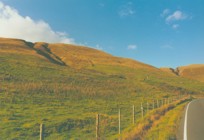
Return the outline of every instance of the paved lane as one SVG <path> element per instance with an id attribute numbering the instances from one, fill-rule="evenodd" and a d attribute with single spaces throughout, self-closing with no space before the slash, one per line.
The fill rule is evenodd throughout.
<path id="1" fill-rule="evenodd" d="M 204 99 L 199 99 L 191 102 L 187 105 L 184 120 L 183 135 L 183 139 L 186 140 L 204 140 Z"/>

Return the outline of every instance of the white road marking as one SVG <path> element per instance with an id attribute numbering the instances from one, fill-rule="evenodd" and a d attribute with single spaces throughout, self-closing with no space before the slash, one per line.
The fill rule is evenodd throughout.
<path id="1" fill-rule="evenodd" d="M 196 101 L 195 99 L 194 101 L 192 101 L 189 103 L 188 104 L 186 109 L 185 116 L 184 129 L 184 138 L 183 136 L 184 140 L 187 140 L 187 117 L 189 105 L 193 102 Z"/>

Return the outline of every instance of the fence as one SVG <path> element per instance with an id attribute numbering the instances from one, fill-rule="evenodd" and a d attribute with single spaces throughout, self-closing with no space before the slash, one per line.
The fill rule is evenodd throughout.
<path id="1" fill-rule="evenodd" d="M 142 102 L 139 108 L 140 108 L 140 111 L 138 112 L 136 112 L 136 106 L 134 105 L 132 105 L 132 112 L 130 117 L 132 121 L 132 125 L 135 126 L 136 122 L 136 119 L 143 119 L 145 115 L 146 115 L 152 111 L 162 107 L 163 106 L 168 105 L 175 102 L 187 97 L 188 96 L 180 95 L 179 96 L 168 98 L 157 99 L 150 101 L 152 102 L 148 101 L 146 103 Z M 102 136 L 100 129 L 102 126 L 102 124 L 100 123 L 102 120 L 102 116 L 99 112 L 98 114 L 96 114 L 95 133 L 95 138 L 96 140 L 100 140 L 105 139 L 104 136 Z M 118 110 L 118 134 L 115 134 L 115 139 L 117 136 L 119 140 L 122 139 L 122 135 L 121 135 L 123 130 L 121 126 L 121 120 L 122 122 L 121 114 L 124 113 L 122 109 L 120 107 Z M 44 124 L 41 123 L 40 126 L 40 140 L 44 140 L 44 134 L 43 136 L 44 128 Z M 136 118 L 136 113 L 142 114 L 140 118 Z"/>

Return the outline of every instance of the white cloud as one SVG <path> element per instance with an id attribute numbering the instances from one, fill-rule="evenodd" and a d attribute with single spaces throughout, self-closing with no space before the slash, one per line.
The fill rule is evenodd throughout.
<path id="1" fill-rule="evenodd" d="M 134 11 L 133 4 L 130 2 L 127 3 L 121 7 L 118 13 L 120 17 L 124 17 L 134 15 L 135 13 L 135 9 Z"/>
<path id="2" fill-rule="evenodd" d="M 166 17 L 166 22 L 168 23 L 174 21 L 178 21 L 187 19 L 188 16 L 182 12 L 178 10 L 176 11 L 172 14 Z"/>
<path id="3" fill-rule="evenodd" d="M 173 24 L 172 27 L 174 29 L 178 29 L 180 25 L 178 24 Z"/>
<path id="4" fill-rule="evenodd" d="M 26 16 L 25 17 L 20 15 L 17 10 L 7 5 L 6 5 L 0 1 L 0 37 L 17 38 L 24 39 L 28 41 L 36 42 L 40 41 L 52 43 L 74 43 L 74 39 L 67 37 L 67 34 L 63 32 L 59 32 L 55 31 L 51 28 L 49 24 L 42 20 L 36 21 L 31 18 L 32 17 Z"/>
<path id="5" fill-rule="evenodd" d="M 170 10 L 168 9 L 164 9 L 161 15 L 161 17 L 164 17 L 170 13 Z"/>
<path id="6" fill-rule="evenodd" d="M 178 10 L 177 10 L 173 12 L 172 13 L 169 9 L 165 9 L 161 14 L 161 17 L 165 19 L 166 24 L 170 26 L 171 28 L 175 30 L 179 28 L 180 26 L 181 21 L 187 20 L 188 19 L 192 19 L 192 17 L 191 17 L 182 11 Z"/>
<path id="7" fill-rule="evenodd" d="M 137 45 L 128 45 L 127 49 L 130 50 L 136 50 L 138 48 Z"/>

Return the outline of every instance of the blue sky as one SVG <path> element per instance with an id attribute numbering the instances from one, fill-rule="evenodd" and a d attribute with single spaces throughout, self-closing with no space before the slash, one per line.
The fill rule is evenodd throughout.
<path id="1" fill-rule="evenodd" d="M 204 63 L 204 1 L 200 0 L 114 0 L 28 0 L 0 0 L 0 37 L 9 37 L 20 38 L 35 42 L 36 41 L 57 42 L 74 43 L 97 48 L 116 56 L 131 58 L 158 67 L 175 67 L 183 65 Z"/>

